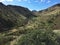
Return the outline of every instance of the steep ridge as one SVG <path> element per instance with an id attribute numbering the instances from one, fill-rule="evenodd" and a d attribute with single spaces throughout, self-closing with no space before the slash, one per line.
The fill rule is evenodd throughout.
<path id="1" fill-rule="evenodd" d="M 8 5 L 8 7 L 19 13 L 24 16 L 28 18 L 30 18 L 34 16 L 34 14 L 32 14 L 32 12 L 27 8 L 22 7 L 18 6 Z"/>
<path id="2" fill-rule="evenodd" d="M 30 18 L 36 16 L 33 14 L 32 13 L 29 9 L 19 6 L 15 6 L 11 5 L 7 6 L 2 3 L 0 3 L 0 31 L 5 30 L 9 30 L 7 29 L 14 27 L 23 26 L 25 23 L 26 25 L 28 21 L 29 19 Z M 9 28 L 8 28 L 8 27 L 9 27 Z"/>

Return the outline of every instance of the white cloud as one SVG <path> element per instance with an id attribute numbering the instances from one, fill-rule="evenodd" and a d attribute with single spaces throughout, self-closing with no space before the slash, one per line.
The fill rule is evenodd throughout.
<path id="1" fill-rule="evenodd" d="M 31 3 L 31 1 L 28 1 L 28 3 Z"/>
<path id="2" fill-rule="evenodd" d="M 6 1 L 4 0 L 0 0 L 0 2 Z"/>
<path id="3" fill-rule="evenodd" d="M 46 1 L 47 0 L 35 0 L 35 2 L 37 2 L 42 3 Z"/>
<path id="4" fill-rule="evenodd" d="M 50 3 L 52 1 L 48 0 L 49 1 L 45 0 L 34 0 L 34 1 L 34 2 L 43 3 Z M 30 3 L 34 3 L 32 2 L 33 0 L 18 0 L 16 0 L 20 2 L 24 1 Z M 3 1 L 12 2 L 15 0 L 0 0 L 0 2 L 5 2 Z"/>
<path id="5" fill-rule="evenodd" d="M 50 3 L 52 1 L 48 0 L 47 3 Z"/>
<path id="6" fill-rule="evenodd" d="M 40 0 L 42 2 L 45 0 Z"/>
<path id="7" fill-rule="evenodd" d="M 7 1 L 11 1 L 12 2 L 14 0 L 5 0 Z"/>
<path id="8" fill-rule="evenodd" d="M 31 0 L 17 0 L 20 2 L 24 2 L 31 3 Z"/>
<path id="9" fill-rule="evenodd" d="M 31 3 L 31 0 L 22 0 L 28 3 Z"/>
<path id="10" fill-rule="evenodd" d="M 35 2 L 40 2 L 37 0 L 35 0 Z"/>
<path id="11" fill-rule="evenodd" d="M 47 0 L 40 0 L 40 2 L 45 2 Z"/>
<path id="12" fill-rule="evenodd" d="M 14 0 L 0 0 L 0 2 L 5 2 L 3 1 L 11 2 Z"/>
<path id="13" fill-rule="evenodd" d="M 17 0 L 21 2 L 22 1 L 29 1 L 27 0 Z"/>
<path id="14" fill-rule="evenodd" d="M 52 1 L 50 0 L 37 0 L 34 2 L 46 3 L 50 3 Z"/>
<path id="15" fill-rule="evenodd" d="M 17 1 L 21 1 L 23 0 L 19 0 Z"/>
<path id="16" fill-rule="evenodd" d="M 22 0 L 25 1 L 29 1 L 27 0 Z"/>

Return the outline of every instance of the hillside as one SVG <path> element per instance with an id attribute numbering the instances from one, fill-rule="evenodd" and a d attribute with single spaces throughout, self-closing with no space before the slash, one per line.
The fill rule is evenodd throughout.
<path id="1" fill-rule="evenodd" d="M 55 4 L 57 5 L 54 5 L 44 10 L 39 11 L 35 12 L 37 11 L 33 12 L 37 17 L 33 19 L 33 20 L 32 22 L 31 20 L 28 25 L 31 25 L 29 27 L 30 27 L 32 26 L 37 28 L 40 27 L 38 28 L 42 27 L 42 28 L 44 27 L 40 26 L 41 24 L 39 23 L 48 23 L 48 22 L 53 24 L 52 28 L 55 29 L 60 29 L 60 21 L 59 23 L 60 17 L 60 4 Z M 40 25 L 39 26 L 39 24 L 40 24 Z M 31 22 L 31 24 L 30 23 Z"/>
<path id="2" fill-rule="evenodd" d="M 33 14 L 32 13 L 29 9 L 19 6 L 7 5 L 7 6 L 2 3 L 0 3 L 0 31 L 11 29 L 13 27 L 23 26 L 24 24 L 28 24 L 27 23 L 30 18 L 36 16 Z"/>
<path id="3" fill-rule="evenodd" d="M 57 37 L 56 34 L 54 34 L 57 32 L 54 31 L 55 33 L 54 32 L 53 34 L 53 30 L 59 30 L 58 29 L 60 30 L 60 4 L 57 4 L 50 7 L 44 10 L 39 11 L 35 11 L 34 9 L 34 11 L 30 11 L 30 10 L 24 7 L 12 5 L 5 5 L 2 3 L 0 3 L 0 45 L 58 45 L 59 42 L 59 45 L 60 45 L 59 41 L 60 43 L 60 37 Z"/>
<path id="4" fill-rule="evenodd" d="M 51 18 L 55 18 L 53 21 L 54 25 L 55 24 L 53 28 L 56 29 L 60 29 L 60 20 L 59 22 L 60 18 L 60 4 L 57 4 L 49 8 L 42 11 L 42 15 L 49 15 L 53 17 Z M 40 10 L 39 13 L 41 12 Z"/>

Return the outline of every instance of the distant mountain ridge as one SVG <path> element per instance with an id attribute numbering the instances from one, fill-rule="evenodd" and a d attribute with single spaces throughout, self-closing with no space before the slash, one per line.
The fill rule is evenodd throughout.
<path id="1" fill-rule="evenodd" d="M 37 12 L 41 13 L 40 12 L 42 13 L 44 11 L 53 10 L 53 8 L 59 7 L 60 9 L 60 3 L 58 4 L 56 4 L 45 9 L 37 11 L 36 10 L 32 10 L 33 13 Z"/>

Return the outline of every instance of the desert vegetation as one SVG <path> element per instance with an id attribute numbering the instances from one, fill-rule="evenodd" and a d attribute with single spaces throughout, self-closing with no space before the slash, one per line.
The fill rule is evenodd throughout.
<path id="1" fill-rule="evenodd" d="M 57 4 L 51 7 L 50 7 L 47 9 L 39 11 L 35 11 L 34 9 L 34 11 L 30 11 L 29 9 L 19 6 L 7 5 L 7 6 L 1 3 L 0 4 L 0 10 L 1 8 L 0 13 L 0 45 L 60 45 L 60 4 Z"/>

